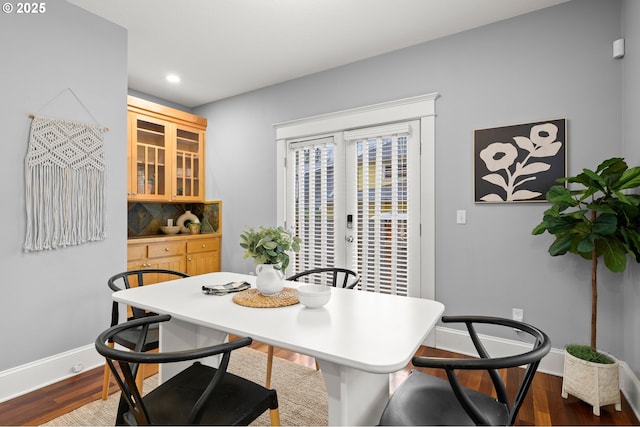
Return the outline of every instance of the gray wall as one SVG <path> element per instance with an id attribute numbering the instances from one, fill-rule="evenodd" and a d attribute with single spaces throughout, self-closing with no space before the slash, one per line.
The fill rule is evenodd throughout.
<path id="1" fill-rule="evenodd" d="M 623 19 L 622 26 L 626 49 L 626 53 L 622 63 L 623 87 L 622 103 L 623 107 L 622 125 L 623 133 L 623 152 L 629 163 L 636 165 L 640 164 L 640 145 L 639 141 L 640 129 L 640 96 L 640 54 L 640 2 L 633 0 L 624 0 L 623 5 Z M 624 286 L 623 299 L 624 303 L 623 308 L 624 358 L 632 367 L 637 377 L 640 377 L 640 272 L 638 268 L 627 269 Z"/>
<path id="2" fill-rule="evenodd" d="M 436 298 L 445 304 L 447 314 L 473 313 L 510 316 L 512 307 L 524 308 L 525 320 L 549 331 L 555 348 L 570 342 L 588 342 L 590 317 L 590 264 L 574 257 L 551 258 L 546 252 L 552 237 L 531 236 L 530 231 L 541 220 L 546 204 L 475 205 L 472 200 L 472 133 L 474 129 L 558 118 L 568 118 L 568 172 L 575 175 L 584 167 L 594 168 L 604 158 L 623 154 L 622 131 L 622 61 L 612 59 L 612 42 L 621 36 L 622 14 L 620 1 L 583 0 L 574 1 L 487 26 L 193 109 L 209 119 L 207 138 L 207 198 L 223 200 L 224 249 L 222 262 L 224 270 L 250 271 L 254 266 L 243 258 L 237 239 L 244 226 L 276 223 L 275 191 L 276 171 L 274 123 L 358 106 L 434 92 L 442 94 L 436 102 Z M 620 358 L 625 356 L 623 334 L 623 275 L 603 271 L 600 275 L 600 297 L 599 346 Z M 455 225 L 456 209 L 467 209 L 467 225 Z M 630 281 L 624 290 L 637 296 L 638 284 Z M 638 15 L 624 18 L 627 26 L 639 25 Z M 632 264 L 629 274 L 638 277 L 638 265 Z M 637 370 L 638 357 L 628 361 Z M 629 160 L 638 162 L 638 152 Z M 638 343 L 637 334 L 629 338 Z"/>
<path id="3" fill-rule="evenodd" d="M 41 15 L 0 14 L 0 57 L 2 61 L 2 77 L 0 81 L 0 125 L 3 149 L 1 174 L 2 190 L 0 259 L 2 274 L 0 337 L 3 349 L 0 353 L 0 371 L 83 346 L 91 344 L 99 332 L 108 326 L 110 317 L 110 293 L 106 285 L 107 276 L 126 269 L 126 153 L 127 37 L 125 30 L 61 0 L 46 1 L 47 11 Z M 99 242 L 37 253 L 24 253 L 22 249 L 25 233 L 24 160 L 27 148 L 30 123 L 29 114 L 37 112 L 66 88 L 72 88 L 100 124 L 110 129 L 105 135 L 107 227 L 107 239 Z M 43 115 L 92 123 L 92 119 L 67 91 L 39 113 Z"/>

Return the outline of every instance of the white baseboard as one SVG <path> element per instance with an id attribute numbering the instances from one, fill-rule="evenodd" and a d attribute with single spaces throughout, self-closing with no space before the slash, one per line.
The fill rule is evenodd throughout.
<path id="1" fill-rule="evenodd" d="M 104 357 L 98 354 L 93 344 L 85 346 L 0 372 L 0 403 L 76 375 L 81 372 L 104 365 Z M 74 373 L 74 367 L 79 370 Z"/>
<path id="2" fill-rule="evenodd" d="M 466 331 L 437 326 L 435 332 L 436 348 L 467 355 L 477 356 L 477 353 Z M 640 382 L 631 369 L 624 361 L 619 361 L 620 365 L 619 377 L 621 390 L 638 418 L 640 418 Z M 487 351 L 494 356 L 504 356 L 516 353 L 529 346 L 521 341 L 489 336 L 480 334 Z M 564 364 L 564 349 L 552 348 L 548 355 L 544 357 L 539 366 L 538 371 L 562 377 Z"/>

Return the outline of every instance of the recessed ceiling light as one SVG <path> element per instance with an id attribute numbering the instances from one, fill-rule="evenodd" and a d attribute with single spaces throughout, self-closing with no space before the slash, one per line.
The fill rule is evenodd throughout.
<path id="1" fill-rule="evenodd" d="M 166 76 L 166 80 L 171 83 L 179 83 L 181 80 L 179 76 L 175 74 L 169 74 Z"/>

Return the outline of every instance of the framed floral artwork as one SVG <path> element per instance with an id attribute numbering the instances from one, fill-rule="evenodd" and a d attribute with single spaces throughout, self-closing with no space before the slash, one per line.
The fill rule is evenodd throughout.
<path id="1" fill-rule="evenodd" d="M 476 203 L 540 202 L 546 201 L 545 196 L 550 187 L 557 184 L 556 179 L 566 176 L 566 167 L 567 119 L 557 119 L 547 121 L 476 130 L 474 132 L 474 198 Z"/>

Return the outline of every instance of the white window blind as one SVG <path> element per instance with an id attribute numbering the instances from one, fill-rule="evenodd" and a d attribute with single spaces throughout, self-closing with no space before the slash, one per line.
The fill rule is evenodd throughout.
<path id="1" fill-rule="evenodd" d="M 410 264 L 409 251 L 417 248 L 411 248 L 408 236 L 410 223 L 409 208 L 411 204 L 408 155 L 408 147 L 410 132 L 408 124 L 398 124 L 349 132 L 345 132 L 345 139 L 354 142 L 355 156 L 358 165 L 354 170 L 357 187 L 357 233 L 356 264 L 361 277 L 360 286 L 363 290 L 408 296 Z"/>
<path id="2" fill-rule="evenodd" d="M 333 138 L 323 138 L 319 139 L 291 143 L 289 147 L 290 152 L 288 158 L 293 159 L 294 177 L 294 202 L 295 234 L 303 240 L 301 251 L 297 254 L 291 264 L 294 273 L 314 268 L 336 265 L 336 257 L 335 236 L 336 231 L 335 210 L 335 178 L 334 159 L 335 147 Z"/>

